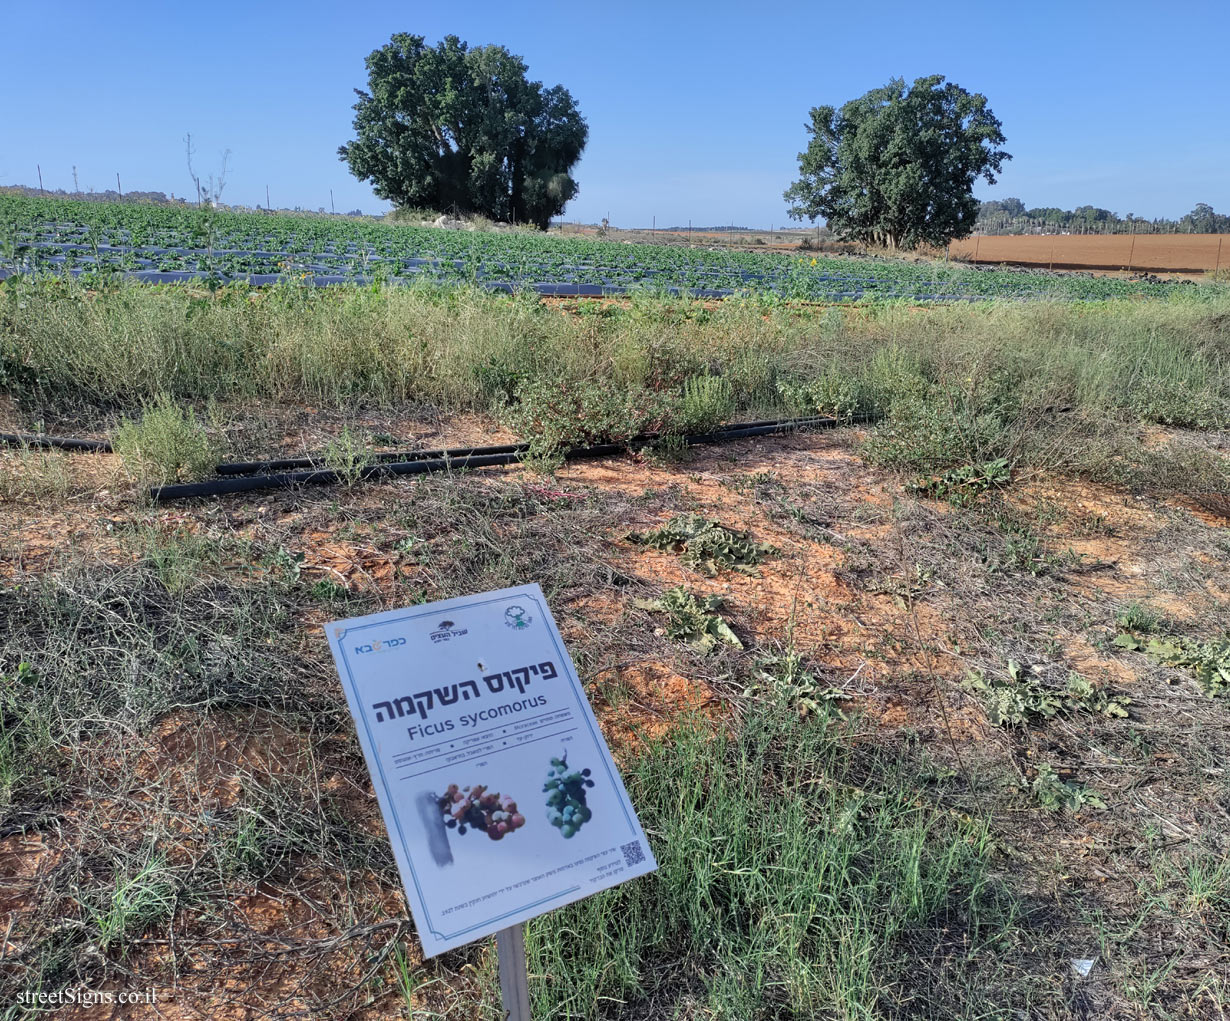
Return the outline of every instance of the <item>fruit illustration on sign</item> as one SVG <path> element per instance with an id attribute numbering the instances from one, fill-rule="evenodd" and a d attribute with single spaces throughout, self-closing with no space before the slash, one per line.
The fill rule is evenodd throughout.
<path id="1" fill-rule="evenodd" d="M 570 770 L 566 755 L 551 759 L 543 792 L 548 794 L 546 815 L 549 822 L 558 829 L 565 838 L 572 838 L 593 815 L 586 802 L 586 789 L 594 787 L 590 769 Z"/>
<path id="2" fill-rule="evenodd" d="M 469 830 L 483 831 L 492 840 L 499 841 L 525 824 L 524 816 L 518 811 L 516 802 L 507 795 L 491 791 L 484 785 L 460 787 L 456 784 L 450 784 L 443 795 L 438 797 L 438 805 L 446 827 L 464 836 Z"/>

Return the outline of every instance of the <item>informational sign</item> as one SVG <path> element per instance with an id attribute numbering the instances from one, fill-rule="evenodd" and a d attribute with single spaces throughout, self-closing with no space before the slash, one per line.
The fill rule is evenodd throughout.
<path id="1" fill-rule="evenodd" d="M 656 863 L 539 586 L 529 585 L 330 623 L 327 632 L 426 957 L 465 944 L 656 869 Z"/>

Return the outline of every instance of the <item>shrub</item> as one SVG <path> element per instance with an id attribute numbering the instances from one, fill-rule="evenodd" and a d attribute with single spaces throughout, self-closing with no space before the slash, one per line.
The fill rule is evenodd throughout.
<path id="1" fill-rule="evenodd" d="M 682 404 L 677 425 L 678 429 L 686 434 L 706 434 L 732 417 L 735 409 L 735 399 L 732 384 L 723 377 L 708 375 L 696 375 L 684 382 Z"/>
<path id="2" fill-rule="evenodd" d="M 864 380 L 855 376 L 828 370 L 819 377 L 804 381 L 794 380 L 782 380 L 777 383 L 778 392 L 791 414 L 801 416 L 833 416 L 841 420 L 848 420 L 857 415 L 873 413 L 876 409 Z"/>
<path id="3" fill-rule="evenodd" d="M 1022 435 L 1029 427 L 1030 417 L 1023 405 L 1016 383 L 1002 372 L 980 380 L 930 385 L 923 389 L 911 388 L 891 402 L 886 420 L 862 447 L 866 460 L 882 467 L 928 471 L 1007 459 L 1010 465 L 1019 451 Z"/>
<path id="4" fill-rule="evenodd" d="M 663 392 L 640 388 L 617 390 L 597 381 L 585 380 L 560 383 L 555 380 L 536 378 L 520 388 L 517 402 L 508 408 L 505 416 L 510 426 L 529 442 L 531 458 L 554 457 L 574 447 L 607 442 L 624 442 L 640 434 L 667 429 L 678 420 L 678 401 Z"/>
<path id="5" fill-rule="evenodd" d="M 164 394 L 144 409 L 139 420 L 123 419 L 113 437 L 113 446 L 132 475 L 156 485 L 198 479 L 212 473 L 217 461 L 216 447 L 191 408 L 184 408 Z"/>

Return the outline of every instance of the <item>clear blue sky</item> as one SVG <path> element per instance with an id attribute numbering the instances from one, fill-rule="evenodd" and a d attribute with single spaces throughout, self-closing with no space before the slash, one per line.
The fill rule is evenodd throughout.
<path id="1" fill-rule="evenodd" d="M 340 2 L 163 4 L 62 0 L 51 8 L 11 0 L 0 35 L 0 184 L 36 184 L 36 162 L 48 187 L 71 188 L 74 163 L 83 187 L 114 188 L 117 169 L 127 190 L 191 191 L 181 139 L 191 131 L 203 175 L 218 167 L 222 149 L 232 150 L 224 201 L 263 205 L 267 183 L 275 206 L 328 207 L 331 187 L 338 210 L 387 208 L 337 160 L 336 147 L 351 138 L 352 89 L 365 85 L 363 57 L 399 30 L 438 39 L 451 32 L 472 44 L 501 43 L 526 59 L 532 78 L 569 87 L 590 127 L 590 142 L 576 173 L 582 190 L 565 215 L 593 221 L 607 214 L 620 226 L 679 223 L 779 224 L 786 218 L 781 193 L 793 178 L 809 106 L 847 101 L 893 77 L 939 73 L 989 98 L 1014 156 L 998 186 L 979 188 L 980 198 L 1018 196 L 1030 206 L 1095 205 L 1147 217 L 1180 215 L 1202 200 L 1230 212 L 1230 4 L 1225 1 L 968 3 L 676 3 Z"/>

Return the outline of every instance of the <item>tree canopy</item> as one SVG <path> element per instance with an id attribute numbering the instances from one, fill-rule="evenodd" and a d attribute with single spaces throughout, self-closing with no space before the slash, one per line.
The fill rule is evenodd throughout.
<path id="1" fill-rule="evenodd" d="M 368 90 L 356 90 L 355 139 L 339 147 L 339 155 L 358 179 L 372 181 L 376 195 L 400 205 L 482 214 L 496 220 L 533 223 L 544 228 L 579 191 L 570 172 L 584 149 L 589 131 L 570 93 L 560 85 L 549 88 L 528 79 L 525 61 L 497 44 L 472 48 L 451 34 L 433 48 L 426 45 L 424 37 L 401 33 L 367 56 Z"/>
<path id="2" fill-rule="evenodd" d="M 800 179 L 784 192 L 792 219 L 824 219 L 838 237 L 908 248 L 924 243 L 941 245 L 972 232 L 979 205 L 971 191 L 979 176 L 991 184 L 1010 155 L 999 148 L 1005 141 L 1000 122 L 988 108 L 986 97 L 969 92 L 939 75 L 917 78 L 909 88 L 901 77 L 837 108 L 827 105 L 812 108 L 806 129 L 812 137 L 805 152 L 799 154 Z"/>

